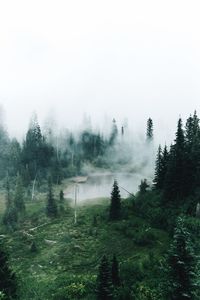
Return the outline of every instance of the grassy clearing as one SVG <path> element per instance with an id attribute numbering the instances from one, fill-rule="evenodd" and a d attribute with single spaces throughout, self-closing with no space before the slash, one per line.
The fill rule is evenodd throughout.
<path id="1" fill-rule="evenodd" d="M 125 277 L 129 266 L 136 265 L 142 270 L 152 254 L 158 260 L 162 256 L 166 249 L 166 245 L 169 245 L 169 238 L 166 232 L 150 227 L 146 221 L 136 216 L 131 211 L 126 219 L 116 222 L 108 222 L 108 209 L 109 199 L 104 198 L 91 200 L 88 202 L 83 202 L 78 208 L 78 223 L 74 225 L 73 210 L 68 200 L 66 200 L 65 211 L 60 217 L 52 220 L 45 217 L 45 207 L 46 199 L 44 195 L 40 195 L 37 201 L 33 202 L 27 202 L 27 214 L 25 219 L 16 232 L 7 232 L 2 229 L 2 233 L 5 234 L 5 242 L 9 250 L 10 254 L 11 265 L 17 274 L 20 284 L 20 299 L 24 300 L 31 299 L 87 299 L 88 291 L 91 291 L 90 298 L 94 297 L 94 287 L 100 259 L 104 253 L 111 257 L 115 252 L 120 262 L 120 267 Z M 31 246 L 34 240 L 37 251 L 31 252 Z M 94 222 L 94 216 L 96 219 L 96 225 Z M 87 292 L 81 291 L 84 288 Z M 1 213 L 3 208 L 2 204 Z"/>

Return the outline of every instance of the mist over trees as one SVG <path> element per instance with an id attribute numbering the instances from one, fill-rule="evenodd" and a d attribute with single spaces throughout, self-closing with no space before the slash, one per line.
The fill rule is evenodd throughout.
<path id="1" fill-rule="evenodd" d="M 144 147 L 144 143 L 137 141 L 133 142 L 134 138 L 125 123 L 119 126 L 114 118 L 110 123 L 110 128 L 107 129 L 107 133 L 92 129 L 91 123 L 87 121 L 79 131 L 71 132 L 65 129 L 58 131 L 55 121 L 51 118 L 45 122 L 44 126 L 41 128 L 36 114 L 34 113 L 30 120 L 29 127 L 22 142 L 19 142 L 16 138 L 10 139 L 4 124 L 0 124 L 0 179 L 5 178 L 7 173 L 11 177 L 15 178 L 19 175 L 22 180 L 23 187 L 30 187 L 33 182 L 41 183 L 48 178 L 50 173 L 54 184 L 60 184 L 64 178 L 79 175 L 86 173 L 92 168 L 97 168 L 115 170 L 122 168 L 139 168 L 143 164 L 148 164 L 148 156 L 153 157 L 153 153 L 149 155 L 148 150 L 143 155 L 140 151 L 140 157 L 138 157 L 137 151 L 137 147 Z M 148 140 L 153 140 L 153 128 L 152 120 L 148 119 Z"/>
<path id="2" fill-rule="evenodd" d="M 54 299 L 87 299 L 87 295 L 91 299 L 141 300 L 180 299 L 199 299 L 199 263 L 197 255 L 200 249 L 200 225 L 199 221 L 200 189 L 200 121 L 196 112 L 189 116 L 185 123 L 179 117 L 174 140 L 171 145 L 159 145 L 157 155 L 154 151 L 156 130 L 152 118 L 147 119 L 146 129 L 140 142 L 124 124 L 118 124 L 116 119 L 111 120 L 107 133 L 94 129 L 89 121 L 77 131 L 64 130 L 59 131 L 54 122 L 48 122 L 41 128 L 35 113 L 32 117 L 27 131 L 22 142 L 10 138 L 3 123 L 0 129 L 0 183 L 4 199 L 1 223 L 3 233 L 0 237 L 6 244 L 12 243 L 12 247 L 8 248 L 10 252 L 25 250 L 26 258 L 33 260 L 37 271 L 51 270 L 48 275 L 57 277 L 52 287 L 46 287 L 45 296 Z M 121 195 L 122 184 L 119 179 L 115 179 L 106 198 L 98 198 L 91 204 L 80 205 L 66 197 L 65 188 L 71 186 L 77 201 L 79 178 L 85 180 L 95 172 L 99 174 L 123 172 L 141 175 L 137 193 L 127 191 L 129 196 L 124 199 Z M 23 263 L 14 256 L 14 263 L 18 274 L 20 267 L 24 268 Z M 15 287 L 15 274 L 5 268 Z M 149 174 L 154 172 L 154 176 L 142 177 L 142 172 L 147 167 Z M 6 294 L 5 281 L 0 291 Z M 44 267 L 43 260 L 49 261 Z M 24 288 L 21 283 L 20 292 Z"/>
<path id="3" fill-rule="evenodd" d="M 155 189 L 163 192 L 163 205 L 167 206 L 184 207 L 190 214 L 194 214 L 198 200 L 198 194 L 200 186 L 199 180 L 200 150 L 200 132 L 199 119 L 195 110 L 194 115 L 189 117 L 186 121 L 185 128 L 181 118 L 178 120 L 177 129 L 174 142 L 168 151 L 166 145 L 162 152 L 161 146 L 159 146 L 156 162 L 154 182 Z"/>

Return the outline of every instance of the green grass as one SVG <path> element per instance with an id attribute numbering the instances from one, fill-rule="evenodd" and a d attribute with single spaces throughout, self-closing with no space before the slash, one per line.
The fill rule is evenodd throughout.
<path id="1" fill-rule="evenodd" d="M 27 214 L 25 219 L 16 232 L 7 232 L 2 227 L 2 232 L 6 235 L 4 239 L 10 254 L 10 262 L 18 277 L 20 284 L 20 299 L 24 300 L 31 299 L 43 299 L 47 300 L 56 299 L 67 299 L 55 294 L 60 292 L 60 295 L 69 293 L 69 299 L 78 299 L 76 288 L 81 295 L 81 282 L 88 292 L 91 290 L 91 295 L 82 297 L 81 299 L 92 299 L 94 290 L 94 286 L 100 260 L 104 253 L 111 257 L 115 252 L 120 263 L 120 267 L 126 274 L 126 269 L 132 265 L 137 265 L 140 270 L 145 268 L 151 254 L 158 260 L 162 257 L 169 245 L 169 239 L 168 234 L 164 231 L 153 228 L 143 219 L 135 215 L 130 211 L 129 215 L 123 220 L 116 222 L 108 222 L 108 211 L 109 199 L 103 198 L 88 202 L 84 202 L 78 209 L 78 223 L 74 224 L 73 208 L 67 202 L 65 206 L 65 213 L 61 216 L 53 220 L 46 218 L 44 209 L 46 201 L 44 194 L 39 196 L 37 201 L 33 202 L 26 202 L 26 208 Z M 37 248 L 37 252 L 32 253 L 30 249 L 33 240 Z M 97 227 L 93 225 L 94 216 L 96 216 L 97 222 Z M 4 209 L 3 201 L 0 201 L 0 210 Z M 72 284 L 76 285 L 75 289 Z"/>

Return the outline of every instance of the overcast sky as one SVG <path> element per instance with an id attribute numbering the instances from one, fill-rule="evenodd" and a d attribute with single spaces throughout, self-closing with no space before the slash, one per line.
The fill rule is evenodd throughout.
<path id="1" fill-rule="evenodd" d="M 36 110 L 41 121 L 49 112 L 55 111 L 60 123 L 70 126 L 80 123 L 84 112 L 91 114 L 93 122 L 98 122 L 103 119 L 104 114 L 114 117 L 120 122 L 127 116 L 130 124 L 136 128 L 144 126 L 146 120 L 150 115 L 154 120 L 155 126 L 162 135 L 171 136 L 179 114 L 184 118 L 196 109 L 200 112 L 199 108 L 200 98 L 200 22 L 199 13 L 200 5 L 199 1 L 169 0 L 133 0 L 129 1 L 107 0 L 54 0 L 24 0 L 0 1 L 0 102 L 6 111 L 6 118 L 9 130 L 13 134 L 26 129 L 31 113 Z"/>

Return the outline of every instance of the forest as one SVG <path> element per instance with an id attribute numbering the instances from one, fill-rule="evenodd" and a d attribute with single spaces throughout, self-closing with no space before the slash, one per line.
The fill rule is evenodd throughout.
<path id="1" fill-rule="evenodd" d="M 90 124 L 77 131 L 63 130 L 60 134 L 56 133 L 52 124 L 41 127 L 35 113 L 31 118 L 28 130 L 22 140 L 10 137 L 3 122 L 0 125 L 0 260 L 0 299 L 65 300 L 81 299 L 90 300 L 94 299 L 101 300 L 161 300 L 174 299 L 179 300 L 200 299 L 200 279 L 198 254 L 200 250 L 200 120 L 196 111 L 184 122 L 179 117 L 175 131 L 175 137 L 170 145 L 156 145 L 154 138 L 156 130 L 152 118 L 148 119 L 143 137 L 139 142 L 132 136 L 127 124 L 118 125 L 115 119 L 111 120 L 109 129 L 106 133 L 99 130 L 94 130 Z M 105 176 L 109 172 L 113 177 L 110 192 L 100 198 L 98 194 L 92 198 L 76 203 L 78 195 L 78 187 L 84 186 L 91 177 L 101 174 Z M 120 171 L 132 175 L 136 174 L 140 177 L 137 190 L 129 186 L 126 197 L 122 196 L 122 184 L 117 175 Z M 68 189 L 72 189 L 73 198 L 68 195 Z"/>

